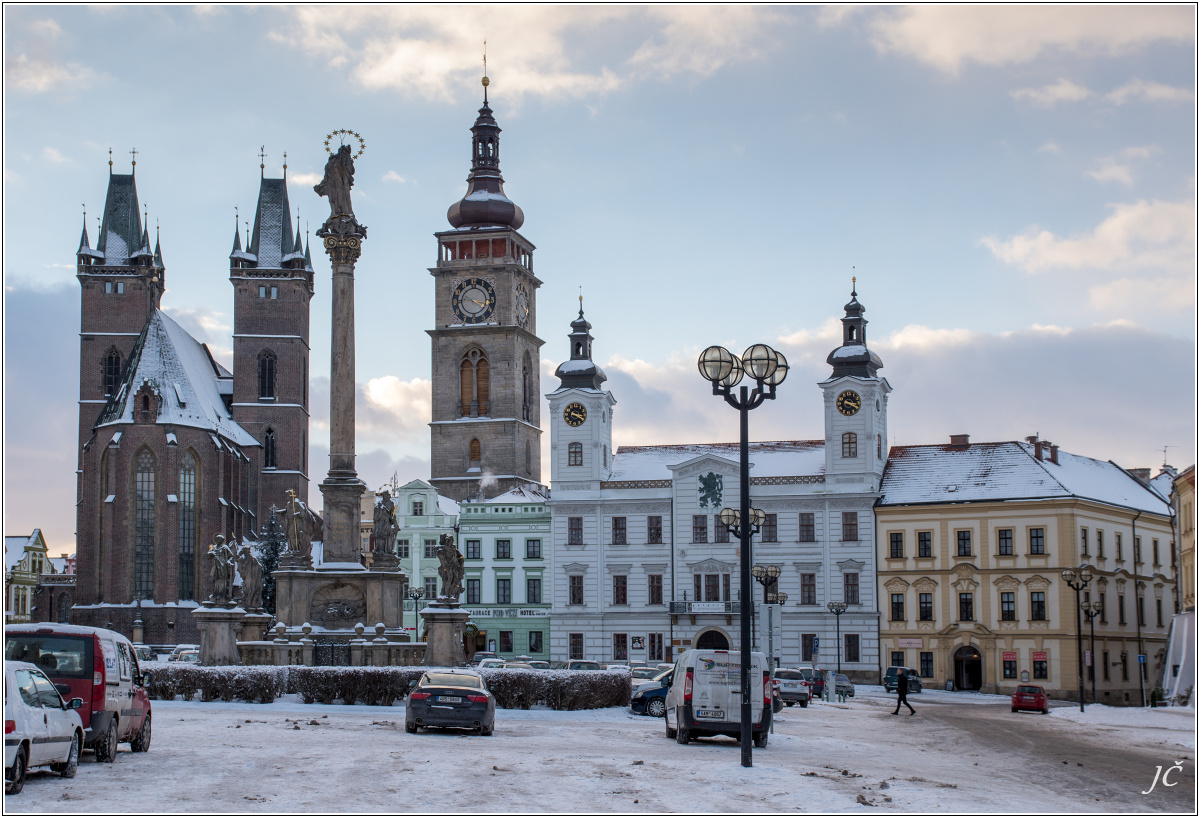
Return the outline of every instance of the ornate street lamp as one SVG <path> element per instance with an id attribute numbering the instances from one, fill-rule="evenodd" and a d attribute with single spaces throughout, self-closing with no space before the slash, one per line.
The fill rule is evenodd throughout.
<path id="1" fill-rule="evenodd" d="M 1089 623 L 1090 635 L 1090 647 L 1091 663 L 1089 667 L 1089 674 L 1091 678 L 1092 694 L 1092 703 L 1095 704 L 1097 700 L 1096 695 L 1096 672 L 1095 674 L 1096 660 L 1094 634 L 1094 619 L 1101 613 L 1102 607 L 1098 602 L 1091 601 L 1082 603 L 1081 609 L 1083 614 L 1087 619 Z"/>
<path id="2" fill-rule="evenodd" d="M 1061 575 L 1065 583 L 1074 590 L 1076 595 L 1077 641 L 1077 658 L 1079 703 L 1081 713 L 1085 711 L 1084 700 L 1084 684 L 1082 639 L 1081 592 L 1090 582 L 1093 576 L 1091 567 L 1085 564 L 1077 568 L 1066 568 L 1062 570 Z"/>
<path id="3" fill-rule="evenodd" d="M 728 404 L 740 412 L 740 503 L 736 518 L 724 510 L 718 517 L 723 520 L 734 519 L 740 543 L 740 590 L 741 688 L 742 696 L 741 719 L 741 762 L 744 767 L 752 767 L 752 715 L 751 711 L 750 654 L 751 623 L 747 608 L 751 608 L 751 531 L 765 522 L 765 514 L 759 510 L 753 518 L 750 503 L 748 439 L 748 412 L 766 400 L 775 398 L 776 388 L 786 378 L 788 367 L 785 357 L 767 345 L 755 344 L 746 350 L 740 359 L 722 346 L 710 346 L 699 355 L 698 366 L 701 375 L 712 384 L 713 394 L 724 398 Z M 733 391 L 747 375 L 755 382 L 755 386 L 741 385 L 736 396 Z"/>
<path id="4" fill-rule="evenodd" d="M 417 601 L 424 597 L 424 590 L 419 588 L 414 589 L 410 588 L 406 595 L 408 599 L 412 600 L 413 604 L 414 618 L 414 635 L 419 629 L 419 618 L 417 608 Z M 400 626 L 403 626 L 402 621 Z"/>
<path id="5" fill-rule="evenodd" d="M 840 617 L 847 609 L 847 603 L 840 601 L 830 601 L 827 606 L 828 610 L 834 614 L 837 625 L 837 673 L 841 674 L 840 661 L 840 651 L 841 647 L 840 634 Z M 835 681 L 835 691 L 836 693 L 836 679 Z"/>

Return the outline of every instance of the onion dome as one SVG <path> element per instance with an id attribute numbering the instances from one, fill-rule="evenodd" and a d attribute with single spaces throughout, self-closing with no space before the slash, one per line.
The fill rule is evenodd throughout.
<path id="1" fill-rule="evenodd" d="M 582 296 L 580 296 L 580 309 L 578 318 L 572 322 L 569 337 L 571 344 L 571 358 L 556 369 L 555 376 L 560 379 L 561 388 L 576 388 L 600 390 L 602 383 L 608 379 L 602 369 L 591 360 L 591 347 L 593 339 L 590 333 L 591 325 L 584 317 L 582 305 Z"/>
<path id="2" fill-rule="evenodd" d="M 863 316 L 865 309 L 858 301 L 855 289 L 853 286 L 851 301 L 845 305 L 845 316 L 842 320 L 843 326 L 843 344 L 831 352 L 826 361 L 833 367 L 832 378 L 845 376 L 876 377 L 878 369 L 883 367 L 881 359 L 866 347 L 865 332 L 867 321 Z"/>
<path id="3" fill-rule="evenodd" d="M 487 102 L 486 91 L 489 81 L 486 75 L 483 79 L 484 103 L 472 128 L 472 170 L 467 178 L 468 192 L 462 199 L 450 206 L 447 215 L 449 223 L 455 228 L 507 227 L 519 230 L 524 220 L 522 209 L 505 195 L 502 176 L 499 167 L 499 135 L 501 131 Z"/>

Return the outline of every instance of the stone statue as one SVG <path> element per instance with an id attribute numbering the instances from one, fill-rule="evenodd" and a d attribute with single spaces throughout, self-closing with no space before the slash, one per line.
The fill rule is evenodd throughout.
<path id="1" fill-rule="evenodd" d="M 285 511 L 285 532 L 288 543 L 288 553 L 304 558 L 311 556 L 311 546 L 310 513 L 305 505 L 298 501 L 294 493 L 289 491 L 290 498 Z"/>
<path id="2" fill-rule="evenodd" d="M 242 580 L 241 591 L 241 602 L 243 608 L 253 611 L 262 609 L 264 572 L 261 563 L 254 555 L 250 545 L 244 544 L 237 549 L 237 568 Z"/>
<path id="3" fill-rule="evenodd" d="M 375 502 L 373 521 L 374 552 L 392 554 L 395 549 L 395 537 L 397 530 L 397 523 L 395 515 L 395 507 L 389 493 L 385 491 L 379 493 Z"/>
<path id="4" fill-rule="evenodd" d="M 440 564 L 438 571 L 439 576 L 442 581 L 442 591 L 440 598 L 455 600 L 463 593 L 464 558 L 457 548 L 451 535 L 441 535 L 440 544 L 436 550 Z"/>
<path id="5" fill-rule="evenodd" d="M 213 543 L 208 550 L 210 583 L 213 590 L 208 599 L 215 604 L 226 605 L 232 601 L 236 555 L 232 544 L 226 543 L 222 535 L 216 535 Z"/>
<path id="6" fill-rule="evenodd" d="M 342 145 L 336 153 L 331 155 L 326 165 L 324 179 L 313 188 L 319 195 L 328 198 L 331 210 L 331 218 L 341 216 L 353 216 L 350 194 L 350 190 L 353 184 L 354 166 L 350 145 Z"/>

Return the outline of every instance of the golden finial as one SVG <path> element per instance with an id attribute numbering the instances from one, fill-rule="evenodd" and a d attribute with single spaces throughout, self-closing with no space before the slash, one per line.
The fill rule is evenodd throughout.
<path id="1" fill-rule="evenodd" d="M 135 172 L 136 164 L 136 156 L 138 152 L 134 147 L 130 152 L 132 159 L 130 167 L 134 169 L 130 172 Z"/>
<path id="2" fill-rule="evenodd" d="M 283 153 L 283 169 L 284 177 L 286 180 L 287 161 L 286 163 L 287 155 L 286 150 Z"/>
<path id="3" fill-rule="evenodd" d="M 486 56 L 486 40 L 484 40 L 483 61 L 483 75 L 481 83 L 484 89 L 484 104 L 487 105 L 487 89 L 490 84 L 490 81 L 487 75 Z"/>
<path id="4" fill-rule="evenodd" d="M 108 150 L 109 155 L 109 159 L 108 163 L 110 168 L 110 175 L 112 172 L 113 163 L 112 156 L 113 152 L 111 146 Z"/>
<path id="5" fill-rule="evenodd" d="M 265 145 L 260 147 L 260 167 L 261 175 L 265 176 Z"/>

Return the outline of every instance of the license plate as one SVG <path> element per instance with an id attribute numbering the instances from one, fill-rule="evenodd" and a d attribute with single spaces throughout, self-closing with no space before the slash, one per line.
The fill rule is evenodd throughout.
<path id="1" fill-rule="evenodd" d="M 458 703 L 462 703 L 462 698 L 454 696 L 437 696 L 436 699 L 439 702 Z"/>
<path id="2" fill-rule="evenodd" d="M 697 718 L 718 718 L 716 719 L 724 718 L 724 712 L 720 710 L 711 710 L 701 709 L 696 711 Z"/>

